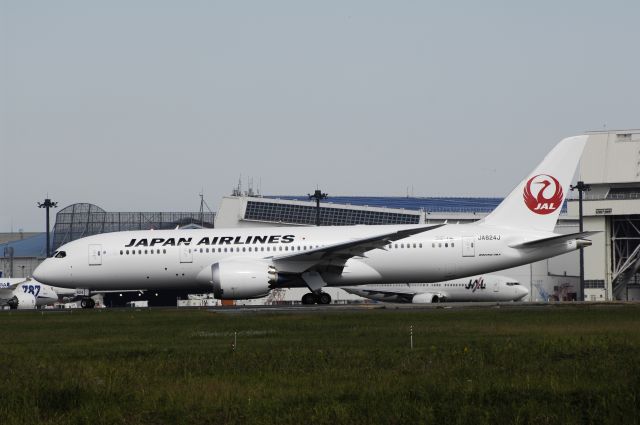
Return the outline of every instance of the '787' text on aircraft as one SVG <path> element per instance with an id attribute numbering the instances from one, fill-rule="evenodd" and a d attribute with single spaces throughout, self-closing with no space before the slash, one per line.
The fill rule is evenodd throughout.
<path id="1" fill-rule="evenodd" d="M 58 301 L 58 295 L 54 288 L 36 281 L 24 278 L 4 278 L 0 277 L 0 308 L 7 306 L 12 309 L 34 309 L 41 306 L 50 305 Z"/>
<path id="2" fill-rule="evenodd" d="M 118 232 L 90 236 L 65 244 L 34 271 L 33 275 L 38 281 L 56 286 L 91 290 L 184 288 L 211 290 L 219 299 L 245 299 L 265 296 L 271 289 L 285 287 L 308 287 L 313 295 L 306 294 L 305 302 L 330 303 L 330 296 L 321 290 L 325 286 L 348 286 L 366 284 L 405 282 L 411 283 L 444 281 L 514 267 L 569 252 L 591 244 L 586 238 L 590 232 L 561 235 L 553 232 L 559 214 L 586 141 L 586 135 L 563 139 L 492 213 L 478 222 L 467 224 L 294 227 L 235 229 L 188 229 Z"/>

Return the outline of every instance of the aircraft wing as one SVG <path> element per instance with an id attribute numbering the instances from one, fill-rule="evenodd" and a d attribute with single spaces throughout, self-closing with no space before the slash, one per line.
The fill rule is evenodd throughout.
<path id="1" fill-rule="evenodd" d="M 4 305 L 4 301 L 5 302 L 13 297 L 15 288 L 19 285 L 19 283 L 15 283 L 15 284 L 4 286 L 0 288 L 0 305 Z"/>
<path id="2" fill-rule="evenodd" d="M 398 285 L 388 289 L 384 288 L 368 287 L 364 284 L 363 286 L 341 287 L 345 291 L 352 294 L 380 301 L 412 303 L 412 302 L 423 303 L 428 303 L 432 302 L 434 296 L 443 299 L 447 298 L 447 294 L 439 291 L 418 291 L 414 288 L 408 286 L 402 286 Z"/>
<path id="3" fill-rule="evenodd" d="M 595 234 L 600 233 L 600 231 L 587 231 L 585 232 L 575 233 L 563 235 L 559 235 L 541 239 L 539 239 L 522 243 L 508 245 L 512 248 L 522 249 L 541 248 L 547 246 L 554 245 L 571 240 L 584 239 Z"/>
<path id="4" fill-rule="evenodd" d="M 384 247 L 391 242 L 406 238 L 410 236 L 428 231 L 443 226 L 443 224 L 423 226 L 381 234 L 365 238 L 358 239 L 325 246 L 319 248 L 273 257 L 273 260 L 280 272 L 300 273 L 309 270 L 313 270 L 329 266 L 343 267 L 346 261 L 353 257 L 364 257 L 366 252 L 375 249 L 385 249 Z"/>
<path id="5" fill-rule="evenodd" d="M 9 299 L 13 297 L 13 293 L 16 288 L 20 285 L 26 282 L 26 278 L 25 280 L 13 283 L 3 282 L 0 285 L 0 299 Z"/>
<path id="6" fill-rule="evenodd" d="M 13 291 L 15 289 L 21 284 L 22 284 L 28 281 L 26 280 L 18 282 L 11 284 L 5 284 L 1 286 L 0 287 L 0 291 L 5 290 Z"/>
<path id="7" fill-rule="evenodd" d="M 388 289 L 372 288 L 364 286 L 362 287 L 339 287 L 342 289 L 350 293 L 356 294 L 356 290 L 359 292 L 369 295 L 387 295 L 410 296 L 415 296 L 418 292 L 414 289 L 409 288 L 411 287 L 402 287 L 398 285 L 392 289 Z M 353 288 L 353 291 L 350 289 Z"/>

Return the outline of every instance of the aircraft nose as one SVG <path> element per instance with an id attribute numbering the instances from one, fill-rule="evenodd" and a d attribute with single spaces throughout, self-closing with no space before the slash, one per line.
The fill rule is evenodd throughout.
<path id="1" fill-rule="evenodd" d="M 53 264 L 53 259 L 49 258 L 43 261 L 33 272 L 32 277 L 37 281 L 45 284 L 52 285 L 63 283 L 63 270 L 55 264 Z"/>
<path id="2" fill-rule="evenodd" d="M 518 300 L 522 300 L 524 298 L 529 294 L 529 290 L 523 286 L 522 285 L 518 285 L 520 286 L 517 286 L 516 293 L 518 297 Z"/>

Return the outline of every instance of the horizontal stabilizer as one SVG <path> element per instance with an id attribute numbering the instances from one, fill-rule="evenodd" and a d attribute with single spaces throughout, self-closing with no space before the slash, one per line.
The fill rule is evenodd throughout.
<path id="1" fill-rule="evenodd" d="M 585 232 L 582 232 L 570 234 L 553 236 L 547 238 L 539 239 L 522 243 L 508 245 L 512 248 L 521 249 L 525 249 L 540 248 L 545 246 L 554 245 L 563 242 L 571 240 L 584 239 L 590 236 L 601 232 L 598 231 L 589 231 Z"/>

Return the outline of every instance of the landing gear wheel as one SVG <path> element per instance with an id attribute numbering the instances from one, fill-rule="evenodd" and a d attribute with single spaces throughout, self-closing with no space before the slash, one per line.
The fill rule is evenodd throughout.
<path id="1" fill-rule="evenodd" d="M 89 298 L 83 298 L 80 303 L 81 307 L 84 309 L 90 309 L 94 308 L 95 304 L 95 302 L 93 299 Z"/>
<path id="2" fill-rule="evenodd" d="M 308 305 L 311 304 L 315 304 L 316 302 L 316 298 L 314 294 L 312 293 L 306 293 L 302 298 L 302 304 Z"/>
<path id="3" fill-rule="evenodd" d="M 332 299 L 331 300 L 331 296 L 327 293 L 323 292 L 318 295 L 318 303 L 323 305 L 330 304 Z"/>

